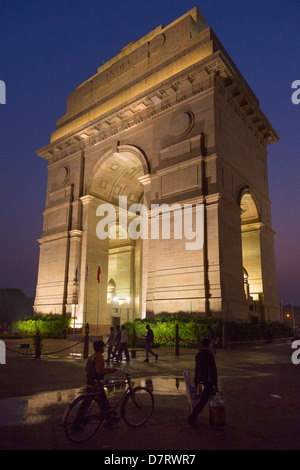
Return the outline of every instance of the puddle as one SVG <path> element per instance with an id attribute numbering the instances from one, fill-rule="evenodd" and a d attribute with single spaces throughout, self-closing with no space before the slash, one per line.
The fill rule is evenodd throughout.
<path id="1" fill-rule="evenodd" d="M 21 397 L 2 399 L 0 401 L 0 426 L 17 425 L 31 425 L 40 423 L 45 421 L 49 418 L 49 414 L 45 412 L 48 407 L 54 404 L 64 404 L 66 405 L 76 398 L 80 389 L 72 389 L 70 390 L 47 392 L 42 393 L 26 397 Z"/>
<path id="2" fill-rule="evenodd" d="M 21 425 L 32 425 L 41 423 L 47 420 L 51 414 L 48 408 L 54 405 L 65 405 L 65 407 L 77 397 L 82 388 L 75 389 L 45 392 L 26 397 L 18 397 L 14 398 L 0 399 L 0 426 Z M 133 378 L 134 385 L 147 387 L 157 395 L 181 395 L 186 393 L 185 383 L 183 378 L 158 377 L 146 378 Z M 108 397 L 112 396 L 125 390 L 125 386 L 119 384 L 108 389 Z"/>
<path id="3" fill-rule="evenodd" d="M 72 353 L 62 355 L 54 354 L 56 353 L 42 355 L 43 360 L 48 359 L 70 360 L 70 359 L 81 360 L 83 359 L 83 355 L 82 353 L 70 352 Z"/>
<path id="4" fill-rule="evenodd" d="M 186 394 L 186 390 L 185 383 L 183 378 L 176 377 L 172 378 L 168 377 L 156 377 L 149 379 L 140 379 L 141 385 L 143 386 L 147 386 L 156 394 L 160 394 L 177 395 Z"/>
<path id="5" fill-rule="evenodd" d="M 134 386 L 141 386 L 149 388 L 153 393 L 157 394 L 178 395 L 186 393 L 186 389 L 184 379 L 180 377 L 176 377 L 172 378 L 168 377 L 152 377 L 150 378 L 133 378 Z M 118 385 L 108 390 L 109 393 L 113 393 L 121 389 L 126 388 L 122 386 Z M 115 382 L 113 380 L 109 382 L 112 384 Z"/>

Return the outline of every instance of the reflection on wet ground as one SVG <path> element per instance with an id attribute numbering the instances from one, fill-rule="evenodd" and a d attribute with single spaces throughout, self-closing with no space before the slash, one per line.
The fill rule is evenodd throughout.
<path id="1" fill-rule="evenodd" d="M 31 425 L 43 422 L 49 418 L 49 414 L 45 412 L 46 408 L 54 404 L 67 404 L 73 400 L 77 395 L 79 391 L 79 389 L 70 390 L 40 393 L 32 396 L 3 399 L 0 400 L 0 426 L 19 425 Z"/>
<path id="2" fill-rule="evenodd" d="M 49 410 L 52 405 L 68 405 L 75 399 L 82 390 L 82 388 L 74 389 L 46 392 L 26 397 L 20 397 L 0 399 L 0 426 L 25 425 L 31 425 L 40 423 L 46 421 L 51 414 Z M 155 394 L 181 395 L 186 393 L 184 379 L 180 377 L 156 377 L 146 378 L 134 378 L 134 386 L 140 386 L 148 387 Z M 111 381 L 112 386 L 107 389 L 108 396 L 112 397 L 119 392 L 125 392 L 125 383 L 121 385 L 118 380 L 114 386 L 114 381 Z"/>
<path id="3" fill-rule="evenodd" d="M 165 394 L 172 395 L 185 394 L 186 390 L 184 381 L 183 377 L 176 377 L 172 378 L 168 377 L 156 377 L 149 379 L 140 379 L 141 386 L 146 386 L 150 388 L 154 393 L 159 394 Z"/>

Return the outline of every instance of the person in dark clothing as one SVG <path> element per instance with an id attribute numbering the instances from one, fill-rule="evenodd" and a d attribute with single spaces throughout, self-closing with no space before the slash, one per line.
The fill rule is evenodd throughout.
<path id="1" fill-rule="evenodd" d="M 196 356 L 195 361 L 196 361 L 195 368 L 195 388 L 198 384 L 202 383 L 204 387 L 201 396 L 199 403 L 195 407 L 189 416 L 187 422 L 191 425 L 195 425 L 197 420 L 198 414 L 202 411 L 209 399 L 214 393 L 218 391 L 218 383 L 217 370 L 215 361 L 213 353 L 209 350 L 209 338 L 202 339 L 202 347 Z"/>
<path id="2" fill-rule="evenodd" d="M 213 353 L 216 354 L 215 345 L 215 333 L 212 327 L 208 326 L 208 337 L 210 344 L 210 348 Z"/>
<path id="3" fill-rule="evenodd" d="M 149 362 L 149 353 L 154 356 L 156 360 L 158 359 L 158 355 L 153 352 L 152 350 L 154 339 L 154 337 L 152 329 L 151 329 L 149 324 L 146 325 L 147 330 L 146 341 L 145 349 L 146 353 L 146 360 L 145 358 L 144 362 Z"/>
<path id="4" fill-rule="evenodd" d="M 119 369 L 115 368 L 109 368 L 105 367 L 103 355 L 105 344 L 102 340 L 93 342 L 94 354 L 90 355 L 86 363 L 86 389 L 92 391 L 97 391 L 97 381 L 103 380 L 106 374 L 114 373 Z M 82 401 L 73 422 L 72 427 L 73 431 L 77 432 L 81 432 L 81 423 L 89 409 L 92 403 L 94 398 L 92 394 L 91 395 L 87 394 L 86 398 Z M 109 404 L 104 389 L 98 396 L 98 401 L 103 411 L 109 410 Z M 107 424 L 116 424 L 120 419 L 115 413 L 107 416 Z"/>
<path id="5" fill-rule="evenodd" d="M 109 368 L 105 367 L 103 355 L 105 344 L 103 341 L 95 341 L 93 344 L 94 354 L 90 355 L 88 359 L 86 364 L 86 368 L 87 388 L 96 388 L 96 385 L 95 381 L 99 380 L 103 380 L 106 374 L 114 373 L 119 369 L 115 368 Z"/>

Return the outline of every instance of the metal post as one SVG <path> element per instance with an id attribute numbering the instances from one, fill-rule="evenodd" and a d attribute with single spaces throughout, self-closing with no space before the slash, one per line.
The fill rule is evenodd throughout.
<path id="1" fill-rule="evenodd" d="M 39 329 L 36 329 L 35 336 L 34 336 L 35 354 L 35 358 L 39 358 L 41 357 L 42 347 L 41 335 Z"/>
<path id="2" fill-rule="evenodd" d="M 179 354 L 179 336 L 178 331 L 179 329 L 178 324 L 176 324 L 175 329 L 175 355 L 178 356 Z"/>
<path id="3" fill-rule="evenodd" d="M 73 328 L 73 334 L 76 334 L 76 322 L 75 324 L 76 318 L 76 304 L 75 302 L 74 309 L 74 313 Z"/>
<path id="4" fill-rule="evenodd" d="M 74 313 L 73 331 L 74 334 L 76 334 L 76 307 L 78 300 L 78 271 L 76 267 L 75 279 L 74 280 L 76 288 L 75 289 L 75 296 Z"/>
<path id="5" fill-rule="evenodd" d="M 85 314 L 84 323 L 86 323 L 87 319 L 87 313 L 88 297 L 88 275 L 86 271 L 86 289 L 85 306 Z"/>
<path id="6" fill-rule="evenodd" d="M 99 316 L 100 300 L 100 294 L 101 270 L 101 262 L 99 261 L 97 276 L 98 288 L 98 301 L 97 318 L 97 331 L 96 333 L 98 337 Z"/>
<path id="7" fill-rule="evenodd" d="M 85 326 L 85 332 L 84 345 L 84 349 L 83 358 L 86 359 L 88 358 L 89 352 L 89 326 L 88 322 Z"/>

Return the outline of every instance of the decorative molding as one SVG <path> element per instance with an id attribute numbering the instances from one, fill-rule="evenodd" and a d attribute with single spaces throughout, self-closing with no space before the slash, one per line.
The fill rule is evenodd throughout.
<path id="1" fill-rule="evenodd" d="M 108 116 L 103 116 L 94 123 L 75 133 L 71 136 L 69 135 L 59 143 L 55 142 L 39 150 L 37 154 L 43 158 L 47 159 L 51 165 L 91 146 L 93 146 L 118 134 L 139 125 L 152 118 L 166 109 L 195 95 L 203 92 L 212 87 L 209 83 L 200 85 L 196 78 L 202 82 L 203 67 L 198 70 L 194 69 L 192 73 L 188 70 L 181 76 L 180 80 L 170 80 L 169 84 L 164 84 L 165 88 L 159 88 L 147 97 L 141 98 Z"/>
<path id="2" fill-rule="evenodd" d="M 50 165 L 78 152 L 86 149 L 139 125 L 163 112 L 167 109 L 194 96 L 215 88 L 220 92 L 256 138 L 264 147 L 277 141 L 278 137 L 259 108 L 259 104 L 255 96 L 250 94 L 242 83 L 240 79 L 233 77 L 233 72 L 220 52 L 213 54 L 209 62 L 205 60 L 187 69 L 171 79 L 168 83 L 164 83 L 164 87 L 153 90 L 145 97 L 141 97 L 122 108 L 98 119 L 94 122 L 73 134 L 69 135 L 60 142 L 54 142 L 37 152 L 42 158 L 48 159 Z"/>

